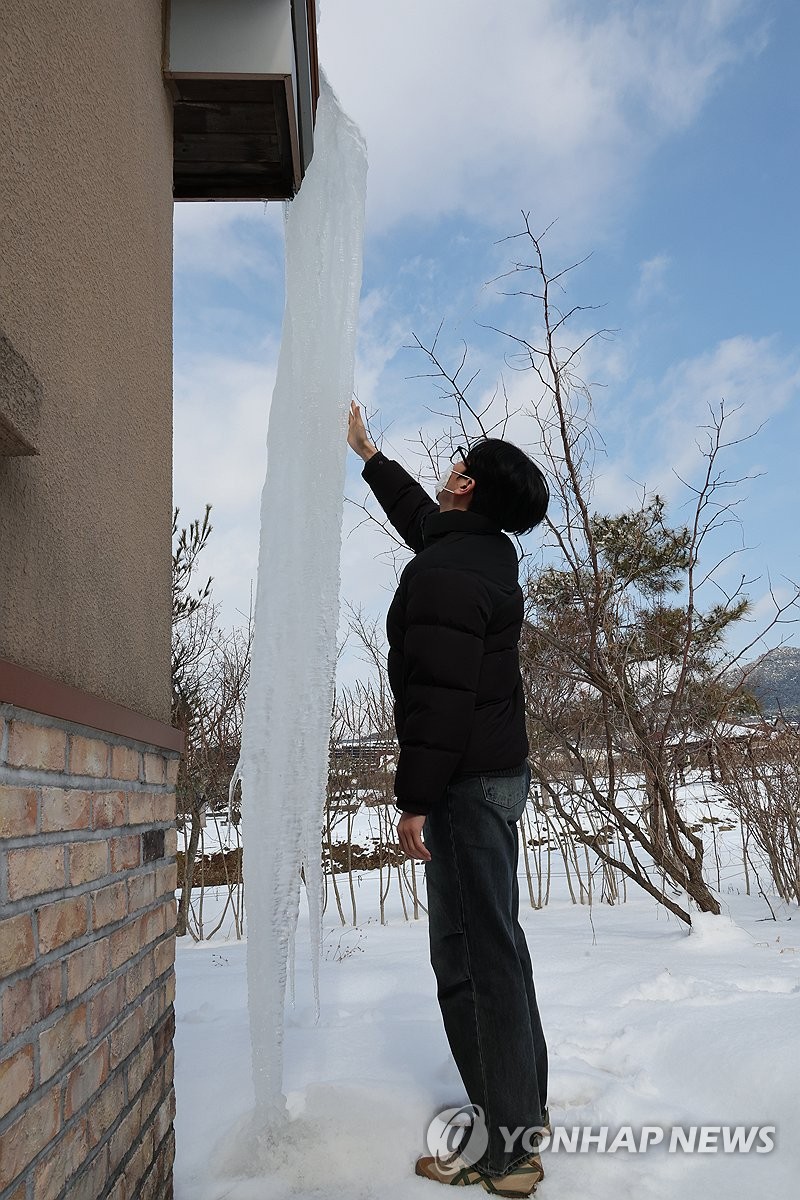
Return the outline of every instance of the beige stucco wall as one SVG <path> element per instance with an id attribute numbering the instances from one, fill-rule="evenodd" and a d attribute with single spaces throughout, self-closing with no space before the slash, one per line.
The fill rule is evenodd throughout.
<path id="1" fill-rule="evenodd" d="M 83 0 L 79 5 L 40 0 L 2 0 L 0 15 L 0 329 L 41 384 L 36 440 L 39 457 L 0 458 L 0 656 L 163 720 L 169 719 L 171 438 L 171 329 L 172 153 L 171 104 L 161 78 L 162 0 Z"/>

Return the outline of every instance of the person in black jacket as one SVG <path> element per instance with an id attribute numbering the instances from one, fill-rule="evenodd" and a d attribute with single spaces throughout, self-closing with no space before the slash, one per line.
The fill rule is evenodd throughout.
<path id="1" fill-rule="evenodd" d="M 357 403 L 352 402 L 347 441 L 365 463 L 362 474 L 397 532 L 416 554 L 403 571 L 387 616 L 388 667 L 400 753 L 394 783 L 400 844 L 407 855 L 425 861 L 431 957 L 446 1034 L 475 1116 L 467 1150 L 448 1164 L 429 1156 L 417 1160 L 417 1173 L 447 1184 L 481 1183 L 490 1193 L 529 1195 L 544 1174 L 531 1132 L 547 1127 L 547 1052 L 537 1005 L 527 944 L 518 919 L 517 824 L 526 804 L 530 783 L 524 702 L 517 650 L 524 612 L 516 549 L 502 529 L 521 535 L 542 522 L 549 494 L 542 472 L 522 450 L 499 439 L 483 438 L 466 450 L 459 448 L 441 478 L 435 503 L 400 464 L 385 457 L 369 440 Z M 522 1128 L 529 1140 L 511 1139 L 508 1133 Z"/>

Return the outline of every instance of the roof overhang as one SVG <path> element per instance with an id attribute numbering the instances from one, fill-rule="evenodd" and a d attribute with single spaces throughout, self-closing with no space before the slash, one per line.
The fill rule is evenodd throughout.
<path id="1" fill-rule="evenodd" d="M 315 0 L 167 0 L 164 75 L 174 99 L 174 194 L 175 200 L 279 200 L 291 198 L 298 190 L 313 153 L 314 123 L 319 87 Z"/>

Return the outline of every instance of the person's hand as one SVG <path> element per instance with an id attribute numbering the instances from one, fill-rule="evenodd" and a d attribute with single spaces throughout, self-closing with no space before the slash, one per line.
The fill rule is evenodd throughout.
<path id="1" fill-rule="evenodd" d="M 348 419 L 348 445 L 366 462 L 377 453 L 377 449 L 368 437 L 359 405 L 353 400 L 351 404 Z"/>
<path id="2" fill-rule="evenodd" d="M 397 830 L 400 844 L 407 857 L 428 861 L 432 858 L 422 838 L 422 830 L 426 819 L 425 815 L 420 815 L 404 812 L 398 821 Z"/>

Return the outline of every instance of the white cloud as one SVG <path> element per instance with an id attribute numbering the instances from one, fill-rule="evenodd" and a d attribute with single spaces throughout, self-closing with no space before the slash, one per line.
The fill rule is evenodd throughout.
<path id="1" fill-rule="evenodd" d="M 247 609 L 251 581 L 255 580 L 257 567 L 260 497 L 266 466 L 266 430 L 275 372 L 269 355 L 266 362 L 207 356 L 193 358 L 188 365 L 176 373 L 174 415 L 174 503 L 181 509 L 180 525 L 202 516 L 206 502 L 211 503 L 213 532 L 199 564 L 199 575 L 214 577 L 213 596 L 222 604 L 224 619 L 230 624 L 238 623 L 237 610 Z"/>
<path id="2" fill-rule="evenodd" d="M 636 305 L 643 307 L 662 296 L 665 290 L 666 276 L 671 261 L 668 255 L 662 253 L 654 256 L 640 264 L 639 271 L 639 280 L 634 299 Z"/>
<path id="3" fill-rule="evenodd" d="M 595 237 L 630 188 L 644 159 L 663 139 L 691 123 L 726 69 L 756 48 L 759 34 L 740 29 L 740 18 L 751 10 L 750 0 L 679 0 L 667 6 L 626 0 L 611 6 L 565 0 L 506 0 L 499 6 L 480 0 L 341 0 L 327 5 L 320 27 L 321 59 L 346 108 L 364 129 L 370 156 L 368 211 L 372 227 L 382 229 L 397 221 L 464 212 L 490 222 L 506 223 L 521 206 L 532 207 L 542 220 L 560 216 L 567 226 L 578 222 Z"/>
<path id="4" fill-rule="evenodd" d="M 282 205 L 259 202 L 229 202 L 195 203 L 184 202 L 174 205 L 174 267 L 176 275 L 201 273 L 240 283 L 251 275 L 261 281 L 282 285 L 283 253 Z"/>
<path id="5" fill-rule="evenodd" d="M 726 410 L 725 440 L 729 442 L 753 434 L 760 425 L 783 410 L 800 391 L 800 363 L 796 354 L 783 355 L 772 338 L 741 335 L 720 341 L 712 350 L 674 365 L 653 392 L 653 406 L 645 426 L 653 444 L 659 447 L 664 485 L 668 486 L 666 472 L 671 467 L 681 475 L 696 472 L 700 455 L 696 443 L 706 444 L 707 437 L 700 428 L 710 424 L 710 409 L 718 410 L 722 400 Z M 759 452 L 757 440 L 743 451 L 746 460 L 754 466 Z"/>
<path id="6" fill-rule="evenodd" d="M 355 388 L 359 402 L 367 413 L 372 412 L 380 403 L 379 391 L 382 377 L 388 365 L 409 340 L 410 316 L 393 308 L 384 293 L 379 288 L 362 295 L 360 303 L 358 341 L 355 370 Z"/>
<path id="7" fill-rule="evenodd" d="M 800 393 L 800 359 L 797 354 L 782 354 L 773 338 L 742 335 L 721 341 L 710 350 L 673 365 L 660 380 L 633 385 L 627 397 L 617 397 L 612 437 L 606 437 L 608 460 L 599 462 L 594 494 L 595 505 L 602 510 L 618 510 L 636 502 L 643 486 L 673 502 L 686 500 L 687 492 L 680 479 L 698 483 L 705 464 L 702 451 L 707 445 L 712 409 L 718 413 L 722 401 L 726 414 L 725 442 L 747 439 L 763 423 L 777 417 Z M 731 477 L 758 474 L 761 470 L 762 442 L 770 434 L 769 424 L 761 435 L 722 452 L 717 464 Z"/>

